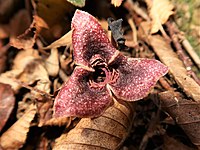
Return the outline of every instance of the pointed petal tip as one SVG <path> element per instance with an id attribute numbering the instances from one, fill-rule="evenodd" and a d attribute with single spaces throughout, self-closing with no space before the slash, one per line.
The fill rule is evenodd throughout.
<path id="1" fill-rule="evenodd" d="M 154 87 L 158 80 L 168 72 L 168 67 L 163 64 L 159 61 L 151 59 L 141 58 L 128 58 L 128 59 L 124 57 L 125 58 L 120 58 L 115 62 L 119 64 L 118 70 L 120 75 L 116 83 L 114 83 L 110 84 L 110 88 L 114 94 L 117 98 L 122 99 L 126 101 L 136 101 L 141 99 L 147 96 L 152 88 Z"/>

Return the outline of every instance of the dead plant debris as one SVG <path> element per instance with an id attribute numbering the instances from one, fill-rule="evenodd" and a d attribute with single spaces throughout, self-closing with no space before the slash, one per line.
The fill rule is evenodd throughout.
<path id="1" fill-rule="evenodd" d="M 194 18 L 200 5 L 196 1 L 191 5 L 182 0 L 178 0 L 180 5 L 169 0 L 148 0 L 142 1 L 134 0 L 92 0 L 40 0 L 7 0 L 0 2 L 0 149 L 20 150 L 49 150 L 82 149 L 91 150 L 95 149 L 102 150 L 111 150 L 116 149 L 127 150 L 137 149 L 141 150 L 158 149 L 164 149 L 169 150 L 178 148 L 184 150 L 200 149 L 200 83 L 200 74 L 199 67 L 200 61 L 198 53 L 200 26 L 198 17 Z M 128 57 L 157 59 L 167 66 L 169 70 L 168 74 L 161 78 L 150 92 L 148 96 L 138 101 L 132 102 L 125 102 L 118 97 L 114 96 L 112 105 L 99 116 L 94 118 L 64 117 L 53 118 L 54 101 L 61 88 L 65 86 L 75 68 L 79 65 L 74 61 L 78 54 L 77 48 L 81 43 L 74 46 L 72 37 L 77 37 L 71 25 L 72 18 L 77 9 L 87 12 L 96 18 L 103 28 L 102 30 L 110 40 L 114 47 L 120 49 L 120 53 Z M 97 84 L 92 83 L 93 86 L 103 82 L 106 76 L 102 70 L 98 70 L 95 80 Z M 89 43 L 82 43 L 85 48 L 95 48 L 93 41 Z M 112 73 L 112 82 L 117 77 L 113 70 L 105 73 Z M 93 59 L 93 69 L 101 60 Z M 89 54 L 81 54 L 83 59 L 88 59 Z M 184 21 L 192 21 L 185 28 Z M 83 65 L 84 69 L 91 71 L 87 65 Z M 188 10 L 195 7 L 194 14 Z M 114 18 L 107 23 L 107 18 Z M 80 20 L 73 20 L 77 25 Z M 91 84 L 90 76 L 87 83 Z M 73 90 L 80 90 L 74 86 Z M 76 47 L 76 55 L 73 54 Z M 111 57 L 110 62 L 115 58 Z M 103 49 L 106 45 L 101 45 Z M 180 29 L 188 29 L 188 31 Z"/>

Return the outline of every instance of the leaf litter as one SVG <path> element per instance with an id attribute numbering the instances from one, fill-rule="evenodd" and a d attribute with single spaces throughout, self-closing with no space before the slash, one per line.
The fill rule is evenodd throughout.
<path id="1" fill-rule="evenodd" d="M 172 24 L 175 22 L 171 16 L 176 14 L 175 7 L 168 1 L 154 1 L 150 8 L 151 1 L 145 2 L 128 0 L 120 1 L 111 1 L 114 5 L 120 7 L 115 7 L 109 2 L 98 1 L 93 2 L 75 1 L 71 4 L 63 0 L 54 2 L 50 0 L 43 1 L 19 2 L 27 5 L 15 8 L 21 11 L 12 10 L 13 3 L 3 3 L 8 9 L 0 9 L 10 17 L 5 18 L 0 16 L 0 80 L 2 87 L 8 88 L 4 94 L 8 94 L 9 101 L 3 97 L 0 99 L 6 101 L 3 108 L 1 103 L 1 107 L 0 116 L 6 120 L 1 122 L 2 131 L 0 141 L 0 147 L 6 149 L 27 149 L 31 147 L 33 149 L 61 149 L 65 148 L 72 149 L 140 149 L 153 149 L 158 148 L 169 149 L 170 146 L 174 147 L 178 146 L 187 149 L 195 149 L 199 148 L 199 134 L 198 111 L 199 99 L 198 70 L 193 62 L 191 62 L 194 75 L 190 76 L 182 58 L 177 53 L 177 47 L 170 42 L 173 40 L 168 31 L 166 23 Z M 124 32 L 123 37 L 126 41 L 125 44 L 130 49 L 122 49 L 121 53 L 133 57 L 141 57 L 157 59 L 169 67 L 169 74 L 159 80 L 154 89 L 151 90 L 149 96 L 139 101 L 130 103 L 114 100 L 114 105 L 110 107 L 100 116 L 96 118 L 81 118 L 73 117 L 53 118 L 53 102 L 62 84 L 70 78 L 75 66 L 74 63 L 73 48 L 70 28 L 71 20 L 75 11 L 74 2 L 83 7 L 84 11 L 89 12 L 101 22 L 107 19 L 106 13 L 115 20 L 123 18 L 122 27 Z M 105 7 L 104 12 L 100 12 L 91 8 L 100 6 L 105 4 L 110 7 Z M 182 47 L 183 51 L 188 50 L 184 43 L 177 41 Z M 110 40 L 113 33 L 109 34 L 108 28 L 104 27 Z M 22 17 L 24 23 L 20 25 L 17 23 Z M 15 48 L 10 45 L 8 41 L 15 42 Z M 199 63 L 197 58 L 192 58 L 198 66 Z M 170 123 L 165 120 L 169 118 L 172 118 Z M 187 58 L 191 56 L 186 53 Z M 156 11 L 160 7 L 164 8 Z"/>

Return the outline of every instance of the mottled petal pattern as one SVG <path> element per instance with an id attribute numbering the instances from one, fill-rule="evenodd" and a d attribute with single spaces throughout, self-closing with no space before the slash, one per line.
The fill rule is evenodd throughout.
<path id="1" fill-rule="evenodd" d="M 115 96 L 121 99 L 128 101 L 135 101 L 144 98 L 155 85 L 159 78 L 163 76 L 168 72 L 168 68 L 160 62 L 156 60 L 143 58 L 127 58 L 123 55 L 119 55 L 111 65 L 114 68 L 118 70 L 119 76 L 118 80 L 115 82 L 110 84 L 109 88 L 110 87 Z"/>
<path id="2" fill-rule="evenodd" d="M 72 39 L 74 60 L 77 66 L 70 78 L 61 89 L 55 99 L 54 106 L 54 117 L 67 117 L 71 116 L 82 117 L 99 117 L 107 108 L 113 104 L 112 96 L 114 95 L 118 100 L 135 101 L 144 98 L 155 85 L 158 80 L 168 72 L 168 68 L 160 62 L 152 59 L 138 58 L 127 58 L 114 48 L 97 20 L 92 16 L 86 12 L 77 10 L 72 20 L 72 30 L 73 28 Z"/>
<path id="3" fill-rule="evenodd" d="M 54 117 L 61 117 L 65 116 L 67 117 L 71 116 L 84 117 L 95 117 L 101 115 L 112 103 L 112 97 L 111 97 L 109 92 L 106 87 L 98 88 L 90 88 L 89 84 L 88 83 L 90 72 L 79 67 L 76 67 L 73 73 L 70 78 L 61 89 L 58 94 L 55 100 L 54 105 Z"/>
<path id="4" fill-rule="evenodd" d="M 74 59 L 76 64 L 84 66 L 91 68 L 90 61 L 93 56 L 97 54 L 101 56 L 105 61 L 107 64 L 112 57 L 117 55 L 119 52 L 113 47 L 105 33 L 101 26 L 98 22 L 96 18 L 86 12 L 78 10 L 77 10 L 72 20 L 72 27 L 73 31 L 72 38 L 72 42 L 74 50 Z"/>

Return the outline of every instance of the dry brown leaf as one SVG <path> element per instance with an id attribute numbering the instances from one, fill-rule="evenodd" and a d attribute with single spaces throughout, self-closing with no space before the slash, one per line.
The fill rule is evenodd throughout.
<path id="1" fill-rule="evenodd" d="M 170 72 L 177 83 L 183 90 L 187 95 L 187 96 L 192 98 L 193 99 L 198 102 L 200 102 L 200 86 L 187 74 L 187 70 L 184 67 L 183 62 L 179 59 L 177 55 L 172 49 L 170 45 L 165 40 L 165 39 L 158 35 L 154 36 L 150 36 L 149 39 L 150 44 L 153 48 L 153 49 L 163 63 L 167 65 L 169 68 L 169 72 Z"/>
<path id="2" fill-rule="evenodd" d="M 41 121 L 39 125 L 38 124 L 39 127 L 44 126 L 62 126 L 66 125 L 66 126 L 70 125 L 71 121 L 71 118 L 69 117 L 61 117 L 59 118 L 52 118 L 44 122 Z"/>
<path id="3" fill-rule="evenodd" d="M 12 112 L 15 105 L 15 99 L 13 90 L 12 90 L 10 85 L 0 83 L 0 105 L 1 103 L 0 108 L 0 131 L 2 130 L 7 121 L 10 116 L 10 115 Z"/>
<path id="4" fill-rule="evenodd" d="M 58 75 L 59 69 L 59 62 L 58 49 L 54 48 L 53 49 L 52 47 L 50 56 L 46 59 L 45 64 L 45 66 L 49 75 L 54 77 Z"/>
<path id="5" fill-rule="evenodd" d="M 21 81 L 29 85 L 29 84 L 33 84 L 34 82 L 38 81 L 35 87 L 36 88 L 47 93 L 51 92 L 50 91 L 50 82 L 48 74 L 41 59 L 38 54 L 38 51 L 33 50 L 35 49 L 30 49 L 28 50 L 27 50 L 19 52 L 14 61 L 14 66 L 12 67 L 16 70 L 23 70 L 16 78 Z M 32 93 L 36 94 L 35 96 L 37 97 L 41 94 L 33 92 L 32 90 Z"/>
<path id="6" fill-rule="evenodd" d="M 48 74 L 45 68 L 41 62 L 37 61 L 32 61 L 34 62 L 29 63 L 24 70 L 18 77 L 19 80 L 27 84 L 32 84 L 37 81 L 35 88 L 44 92 L 49 93 L 50 91 L 50 86 L 51 82 L 50 82 Z M 40 92 L 39 94 L 37 91 L 31 91 L 35 98 L 39 99 L 43 99 L 43 97 Z"/>
<path id="7" fill-rule="evenodd" d="M 18 12 L 11 18 L 10 23 L 8 26 L 9 26 L 9 30 L 8 31 L 10 35 L 10 39 L 12 40 L 12 39 L 17 37 L 18 36 L 22 34 L 28 29 L 31 24 L 31 18 L 28 10 L 24 9 L 22 9 Z"/>
<path id="8" fill-rule="evenodd" d="M 35 116 L 36 112 L 36 106 L 34 105 L 30 105 L 28 109 L 22 117 L 15 123 L 1 136 L 0 140 L 0 144 L 3 149 L 9 149 L 16 150 L 20 148 L 24 145 L 25 142 L 27 137 L 27 132 L 28 134 L 31 124 L 31 123 Z"/>
<path id="9" fill-rule="evenodd" d="M 34 61 L 39 58 L 38 51 L 37 51 L 33 49 L 29 49 L 27 50 L 26 50 L 18 52 L 18 53 L 14 60 L 14 64 L 12 70 L 6 72 L 1 74 L 0 77 L 0 82 L 11 85 L 12 89 L 17 93 L 21 86 L 12 79 L 14 79 L 18 78 L 19 75 L 23 73 L 24 69 L 28 66 L 27 65 L 33 61 Z"/>
<path id="10" fill-rule="evenodd" d="M 67 15 L 74 12 L 75 8 L 73 5 L 65 0 L 43 0 L 37 1 L 39 0 L 34 0 L 36 8 L 35 6 L 34 10 L 35 8 L 35 13 L 43 19 L 47 24 L 49 28 L 48 30 L 43 30 L 41 33 L 42 37 L 48 42 L 51 42 L 59 38 L 65 33 L 70 30 L 70 20 L 71 18 Z"/>
<path id="11" fill-rule="evenodd" d="M 48 28 L 48 26 L 43 19 L 38 16 L 33 16 L 33 20 L 31 25 L 30 26 L 25 32 L 25 33 L 22 34 L 16 38 L 16 37 L 10 39 L 10 45 L 11 45 L 19 49 L 29 49 L 33 48 L 37 36 L 40 32 L 42 28 Z"/>
<path id="12" fill-rule="evenodd" d="M 161 105 L 162 109 L 163 109 L 170 114 L 170 115 L 176 122 L 185 132 L 188 136 L 194 145 L 198 146 L 199 149 L 200 147 L 200 103 L 198 102 L 194 102 L 194 101 L 182 98 L 182 96 L 177 92 L 170 91 L 166 91 L 159 94 L 159 98 L 161 102 Z"/>
<path id="13" fill-rule="evenodd" d="M 119 7 L 121 5 L 123 0 L 111 0 L 111 5 L 112 3 L 115 7 Z"/>
<path id="14" fill-rule="evenodd" d="M 72 31 L 70 31 L 63 36 L 57 40 L 53 42 L 53 43 L 48 46 L 43 48 L 44 49 L 50 49 L 57 48 L 63 46 L 70 46 L 72 44 L 72 40 L 71 35 L 72 37 Z"/>
<path id="15" fill-rule="evenodd" d="M 26 49 L 28 50 L 23 50 L 19 51 L 14 60 L 14 63 L 12 69 L 15 70 L 24 70 L 27 65 L 33 61 L 38 60 L 36 59 L 40 59 L 40 57 L 38 51 L 34 49 Z"/>
<path id="16" fill-rule="evenodd" d="M 151 34 L 158 32 L 159 30 L 163 30 L 164 32 L 163 26 L 162 28 L 162 24 L 163 24 L 168 20 L 169 16 L 173 14 L 174 12 L 172 11 L 174 7 L 172 3 L 168 0 L 145 0 L 149 9 L 149 14 L 152 20 Z"/>
<path id="17" fill-rule="evenodd" d="M 0 39 L 4 39 L 9 37 L 9 29 L 8 25 L 4 25 L 0 24 Z"/>
<path id="18" fill-rule="evenodd" d="M 18 9 L 20 5 L 20 3 L 19 5 L 20 0 L 7 0 L 5 1 L 1 0 L 0 3 L 0 22 L 8 22 L 10 18 L 14 13 L 14 10 Z"/>
<path id="19" fill-rule="evenodd" d="M 0 73 L 1 73 L 5 70 L 6 66 L 7 54 L 8 49 L 10 48 L 9 44 L 8 44 L 4 46 L 2 44 L 0 40 Z"/>
<path id="20" fill-rule="evenodd" d="M 15 93 L 17 93 L 21 86 L 12 79 L 18 78 L 17 77 L 18 75 L 24 71 L 22 70 L 9 70 L 11 71 L 7 71 L 4 73 L 0 74 L 0 82 L 2 83 L 11 85 L 11 86 Z"/>
<path id="21" fill-rule="evenodd" d="M 161 149 L 168 150 L 174 150 L 178 148 L 180 150 L 194 150 L 194 149 L 189 147 L 185 145 L 179 141 L 178 141 L 175 139 L 166 135 L 164 135 L 164 141 L 163 148 Z"/>
<path id="22" fill-rule="evenodd" d="M 74 129 L 70 130 L 69 133 L 63 133 L 56 141 L 56 143 L 54 147 L 54 150 L 72 149 L 80 150 L 84 149 L 85 150 L 92 150 L 96 149 L 97 150 L 114 149 L 118 149 L 127 136 L 131 127 L 134 113 L 132 110 L 131 104 L 130 103 L 126 103 L 126 105 L 122 105 L 116 101 L 114 105 L 108 109 L 106 111 L 103 115 L 97 118 L 92 119 L 90 118 L 85 118 L 81 119 L 81 120 Z"/>

